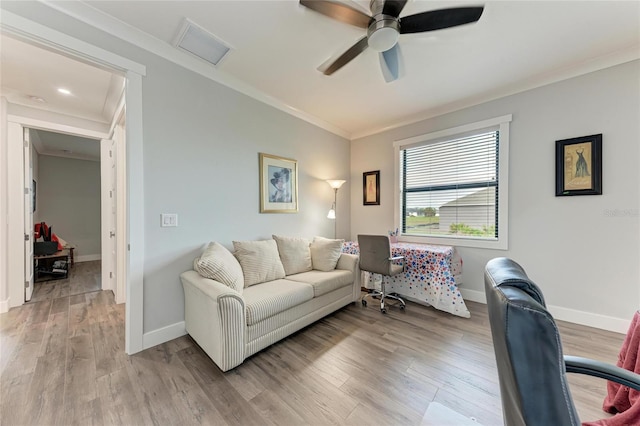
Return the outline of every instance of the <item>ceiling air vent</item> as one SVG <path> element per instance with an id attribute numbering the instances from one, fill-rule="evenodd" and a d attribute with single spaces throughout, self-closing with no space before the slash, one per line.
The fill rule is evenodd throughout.
<path id="1" fill-rule="evenodd" d="M 196 56 L 216 66 L 227 54 L 232 49 L 219 39 L 199 26 L 187 19 L 185 19 L 184 23 L 174 43 L 175 46 Z"/>

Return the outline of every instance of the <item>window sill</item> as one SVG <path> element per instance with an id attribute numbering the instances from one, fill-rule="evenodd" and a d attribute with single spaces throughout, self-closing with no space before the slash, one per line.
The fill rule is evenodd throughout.
<path id="1" fill-rule="evenodd" d="M 416 243 L 464 247 L 499 250 L 508 250 L 508 245 L 506 238 L 490 241 L 477 239 L 455 238 L 430 236 L 400 235 L 398 238 L 398 242 Z"/>

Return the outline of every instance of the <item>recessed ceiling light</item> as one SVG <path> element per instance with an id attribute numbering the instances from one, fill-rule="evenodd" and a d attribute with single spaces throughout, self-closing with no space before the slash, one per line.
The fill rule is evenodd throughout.
<path id="1" fill-rule="evenodd" d="M 60 88 L 57 89 L 59 93 L 66 95 L 70 95 L 71 93 L 68 89 Z"/>

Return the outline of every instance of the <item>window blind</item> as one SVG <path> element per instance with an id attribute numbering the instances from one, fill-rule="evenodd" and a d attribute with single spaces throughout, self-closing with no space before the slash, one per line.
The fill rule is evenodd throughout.
<path id="1" fill-rule="evenodd" d="M 402 167 L 401 181 L 402 195 L 402 225 L 403 235 L 424 235 L 497 240 L 498 236 L 499 140 L 499 130 L 489 130 L 485 129 L 466 136 L 405 148 L 400 151 Z"/>

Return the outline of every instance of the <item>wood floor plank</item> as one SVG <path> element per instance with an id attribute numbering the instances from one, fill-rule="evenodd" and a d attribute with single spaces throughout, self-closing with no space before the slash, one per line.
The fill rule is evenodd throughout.
<path id="1" fill-rule="evenodd" d="M 230 425 L 259 425 L 263 423 L 261 416 L 251 407 L 233 387 L 229 386 L 224 377 L 223 373 L 213 365 L 211 361 L 199 348 L 192 347 L 186 348 L 178 352 L 179 357 L 187 368 L 191 373 L 199 385 L 221 415 L 226 423 Z"/>
<path id="2" fill-rule="evenodd" d="M 98 395 L 101 401 L 102 410 L 105 425 L 132 425 L 151 424 L 151 418 L 148 412 L 141 409 L 127 370 L 125 367 L 97 378 L 97 387 Z"/>
<path id="3" fill-rule="evenodd" d="M 223 373 L 188 335 L 129 356 L 124 353 L 125 305 L 116 305 L 111 291 L 71 294 L 93 286 L 99 276 L 99 263 L 73 268 L 68 279 L 41 286 L 35 301 L 0 315 L 0 411 L 2 425 L 290 425 L 419 425 L 430 402 L 438 402 L 487 426 L 502 424 L 502 406 L 486 305 L 468 302 L 471 319 L 461 318 L 409 302 L 405 311 L 391 307 L 385 316 L 374 305 L 351 304 L 250 357 L 233 370 Z M 615 363 L 624 335 L 558 321 L 565 353 Z M 568 375 L 572 394 L 582 421 L 609 417 L 600 409 L 606 390 L 605 382 L 596 378 Z"/>

